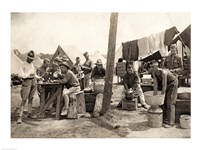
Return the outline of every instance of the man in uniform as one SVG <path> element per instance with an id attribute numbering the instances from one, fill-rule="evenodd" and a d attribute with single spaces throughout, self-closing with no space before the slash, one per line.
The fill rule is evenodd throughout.
<path id="1" fill-rule="evenodd" d="M 154 81 L 154 95 L 157 95 L 158 85 L 158 84 L 162 84 L 162 89 L 161 94 L 165 94 L 165 99 L 163 107 L 163 115 L 164 127 L 168 128 L 174 126 L 175 122 L 175 105 L 177 96 L 178 84 L 178 80 L 176 76 L 171 73 L 168 69 L 163 69 L 158 67 L 158 62 L 155 60 L 153 60 L 152 63 L 152 73 Z"/>
<path id="2" fill-rule="evenodd" d="M 80 91 L 80 85 L 78 80 L 76 76 L 70 69 L 69 65 L 65 62 L 60 65 L 61 69 L 62 77 L 62 79 L 58 79 L 56 82 L 63 84 L 64 84 L 65 88 L 63 90 L 64 106 L 62 110 L 61 116 L 62 114 L 62 116 L 67 115 L 68 111 L 69 103 L 69 96 L 73 93 Z"/>
<path id="3" fill-rule="evenodd" d="M 34 118 L 36 117 L 32 115 L 32 106 L 33 98 L 37 88 L 36 83 L 37 83 L 36 78 L 40 78 L 40 77 L 36 75 L 36 71 L 34 66 L 32 62 L 34 58 L 34 52 L 32 49 L 27 55 L 26 62 L 25 60 L 22 66 L 23 71 L 21 75 L 20 76 L 22 77 L 23 81 L 21 89 L 21 96 L 22 100 L 20 108 L 19 117 L 17 121 L 18 124 L 21 124 L 22 120 L 22 117 L 24 109 L 25 104 L 28 98 L 28 113 L 27 117 L 30 118 Z"/>
<path id="4" fill-rule="evenodd" d="M 134 69 L 132 65 L 128 64 L 126 67 L 127 69 L 127 73 L 124 75 L 123 80 L 124 88 L 124 92 L 128 92 L 131 89 L 135 91 L 136 91 L 137 95 L 138 94 L 140 101 L 141 104 L 143 108 L 148 109 L 149 106 L 147 105 L 145 101 L 144 94 L 140 85 L 140 79 L 138 74 L 136 70 L 135 72 Z M 122 102 L 121 100 L 117 107 L 122 107 Z"/>
<path id="5" fill-rule="evenodd" d="M 180 58 L 177 54 L 177 48 L 176 44 L 171 44 L 170 47 L 170 52 L 171 52 L 169 56 L 166 57 L 164 63 L 164 67 L 165 67 L 171 71 L 172 73 L 178 77 L 178 76 L 181 72 L 183 68 L 183 63 L 181 57 Z"/>
<path id="6" fill-rule="evenodd" d="M 86 52 L 83 54 L 86 60 L 82 66 L 82 70 L 84 71 L 84 88 L 85 88 L 89 87 L 91 80 L 91 74 L 93 67 L 93 62 L 90 60 L 88 52 Z"/>

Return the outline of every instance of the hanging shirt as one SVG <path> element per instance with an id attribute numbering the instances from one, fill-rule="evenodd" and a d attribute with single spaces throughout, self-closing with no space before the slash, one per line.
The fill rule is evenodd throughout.
<path id="1" fill-rule="evenodd" d="M 137 45 L 138 40 L 132 40 L 134 41 L 125 42 L 127 43 L 122 43 L 122 56 L 124 60 L 129 61 L 127 60 L 131 60 L 135 61 L 138 60 L 138 50 L 139 52 L 138 47 L 138 43 Z"/>
<path id="2" fill-rule="evenodd" d="M 166 30 L 164 40 L 164 44 L 168 46 L 169 45 L 170 45 L 174 37 L 178 32 L 179 34 L 179 32 L 175 26 L 171 28 Z"/>
<path id="3" fill-rule="evenodd" d="M 149 39 L 147 37 L 143 37 L 145 38 L 138 39 L 138 43 L 139 53 L 139 59 L 142 59 L 146 57 L 150 54 L 151 50 L 150 51 Z"/>
<path id="4" fill-rule="evenodd" d="M 157 51 L 158 49 L 162 57 L 165 56 L 169 55 L 168 54 L 168 48 L 167 50 L 165 43 L 164 45 L 165 35 L 165 31 L 161 32 L 151 35 L 154 36 L 155 42 L 155 48 Z"/>

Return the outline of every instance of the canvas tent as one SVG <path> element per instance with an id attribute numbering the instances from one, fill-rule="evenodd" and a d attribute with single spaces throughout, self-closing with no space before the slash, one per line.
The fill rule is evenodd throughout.
<path id="1" fill-rule="evenodd" d="M 172 42 L 172 43 L 176 43 L 178 40 L 182 42 L 189 48 L 191 48 L 191 25 L 189 25 L 185 30 L 176 36 L 175 37 Z"/>
<path id="2" fill-rule="evenodd" d="M 65 45 L 61 47 L 59 44 L 58 46 L 55 53 L 54 54 L 51 60 L 50 61 L 51 64 L 55 59 L 57 56 L 61 56 L 66 55 L 68 60 L 67 59 L 67 63 L 68 63 L 70 67 L 75 63 L 76 57 L 80 57 L 81 61 L 84 61 L 84 59 L 83 55 L 79 50 L 77 47 L 68 45 L 69 46 L 65 46 Z"/>
<path id="3" fill-rule="evenodd" d="M 93 55 L 90 56 L 91 59 L 95 64 L 97 60 L 100 59 L 101 59 L 104 66 L 106 64 L 106 60 L 101 54 L 99 51 L 95 51 L 93 54 Z"/>
<path id="4" fill-rule="evenodd" d="M 11 74 L 18 74 L 18 75 L 22 74 L 23 71 L 22 70 L 23 61 L 15 54 L 13 53 L 15 52 L 11 51 Z"/>
<path id="5" fill-rule="evenodd" d="M 58 46 L 55 53 L 54 54 L 51 60 L 50 61 L 51 64 L 55 59 L 56 57 L 65 55 L 66 57 L 67 55 L 67 62 L 70 67 L 71 65 L 72 67 L 73 63 L 72 61 L 62 48 L 59 44 Z"/>

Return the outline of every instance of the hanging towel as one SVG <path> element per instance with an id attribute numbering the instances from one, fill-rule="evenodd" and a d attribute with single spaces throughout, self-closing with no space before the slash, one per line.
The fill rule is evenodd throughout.
<path id="1" fill-rule="evenodd" d="M 159 51 L 162 57 L 163 56 L 167 56 L 168 55 L 168 51 L 165 44 L 164 43 L 165 35 L 165 31 L 161 32 L 151 35 L 154 37 L 155 41 L 155 50 L 159 50 Z"/>
<path id="2" fill-rule="evenodd" d="M 132 40 L 134 41 L 129 41 L 125 43 L 122 43 L 122 53 L 123 59 L 127 61 L 127 60 L 131 60 L 135 61 L 138 60 L 138 50 L 139 52 L 138 48 L 138 44 L 137 46 L 138 40 Z"/>
<path id="3" fill-rule="evenodd" d="M 138 40 L 139 56 L 139 59 L 142 59 L 148 56 L 148 54 L 149 56 L 151 52 L 149 43 L 149 39 L 146 37 L 142 38 Z"/>
<path id="4" fill-rule="evenodd" d="M 175 26 L 171 28 L 166 30 L 165 34 L 164 43 L 164 44 L 168 46 L 169 45 L 170 45 L 174 37 L 178 32 L 179 34 L 179 32 Z"/>

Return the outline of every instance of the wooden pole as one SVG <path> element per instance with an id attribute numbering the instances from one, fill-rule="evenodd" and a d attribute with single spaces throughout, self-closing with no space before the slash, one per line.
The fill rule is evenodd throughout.
<path id="1" fill-rule="evenodd" d="M 109 38 L 108 45 L 107 62 L 106 68 L 105 83 L 104 89 L 103 102 L 102 112 L 100 113 L 105 114 L 110 108 L 111 99 L 112 93 L 112 87 L 113 79 L 114 69 L 115 51 L 116 40 L 117 28 L 118 17 L 118 13 L 111 13 L 110 22 Z"/>

